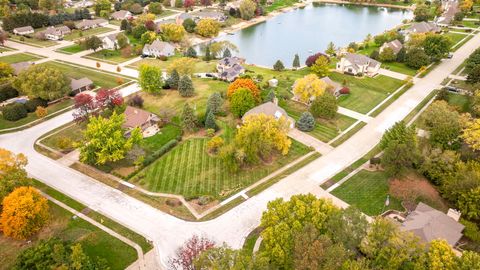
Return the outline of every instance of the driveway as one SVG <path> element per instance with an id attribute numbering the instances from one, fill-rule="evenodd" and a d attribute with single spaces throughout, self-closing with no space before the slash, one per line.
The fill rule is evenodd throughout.
<path id="1" fill-rule="evenodd" d="M 326 143 L 325 143 L 306 133 L 301 131 L 296 128 L 294 128 L 289 131 L 288 136 L 300 142 L 305 145 L 312 147 L 318 152 L 324 155 L 328 153 L 334 149 L 334 148 Z"/>
<path id="2" fill-rule="evenodd" d="M 234 248 L 240 248 L 245 238 L 251 230 L 259 225 L 262 212 L 266 209 L 267 202 L 278 197 L 286 199 L 293 195 L 310 192 L 321 197 L 331 198 L 335 204 L 344 207 L 345 203 L 321 189 L 319 185 L 367 153 L 379 142 L 384 131 L 406 116 L 423 100 L 480 45 L 480 35 L 476 35 L 455 53 L 454 57 L 443 62 L 423 78 L 419 79 L 417 83 L 363 128 L 343 144 L 255 196 L 219 217 L 209 221 L 196 223 L 184 221 L 164 213 L 117 190 L 107 186 L 38 153 L 33 148 L 34 141 L 43 134 L 72 120 L 71 112 L 66 113 L 26 130 L 8 134 L 0 135 L 0 146 L 18 153 L 25 153 L 29 160 L 27 171 L 32 176 L 99 212 L 152 240 L 160 262 L 165 266 L 169 256 L 187 239 L 193 234 L 205 235 L 220 243 L 224 242 Z M 47 55 L 45 51 L 38 49 L 31 52 Z M 72 58 L 65 60 L 76 61 Z"/>

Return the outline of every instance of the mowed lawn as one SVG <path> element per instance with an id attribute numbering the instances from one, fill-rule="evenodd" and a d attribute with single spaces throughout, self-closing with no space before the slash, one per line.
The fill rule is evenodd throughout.
<path id="1" fill-rule="evenodd" d="M 48 47 L 53 46 L 59 44 L 58 42 L 50 40 L 42 40 L 31 37 L 28 37 L 24 36 L 22 42 L 22 36 L 12 35 L 10 35 L 9 39 L 14 41 L 16 42 L 23 43 L 36 47 Z"/>
<path id="2" fill-rule="evenodd" d="M 417 71 L 417 70 L 414 69 L 409 67 L 404 63 L 398 62 L 384 62 L 381 67 L 389 70 L 407 75 L 412 76 L 416 75 Z"/>
<path id="3" fill-rule="evenodd" d="M 103 72 L 88 68 L 79 66 L 75 66 L 59 62 L 54 61 L 51 61 L 40 64 L 45 65 L 56 68 L 62 71 L 67 77 L 72 78 L 79 79 L 83 77 L 87 77 L 93 81 L 96 86 L 107 88 L 113 88 L 118 86 L 117 79 L 118 77 Z M 129 79 L 123 78 L 123 83 L 129 82 Z"/>
<path id="4" fill-rule="evenodd" d="M 106 49 L 95 52 L 94 52 L 83 57 L 114 64 L 122 63 L 124 62 L 135 58 L 139 56 L 133 55 L 129 57 L 125 58 L 122 56 L 120 50 L 109 50 Z"/>
<path id="5" fill-rule="evenodd" d="M 135 249 L 126 244 L 87 222 L 79 218 L 73 219 L 73 214 L 54 204 L 49 202 L 50 210 L 50 220 L 43 230 L 31 239 L 33 243 L 29 244 L 24 241 L 17 241 L 0 235 L 0 269 L 11 269 L 16 258 L 20 252 L 36 243 L 42 239 L 47 239 L 51 237 L 56 237 L 71 243 L 80 243 L 85 253 L 92 258 L 100 257 L 105 259 L 112 270 L 117 269 L 125 269 L 138 258 Z"/>
<path id="6" fill-rule="evenodd" d="M 83 38 L 94 35 L 98 35 L 113 31 L 114 31 L 114 29 L 105 27 L 96 27 L 98 28 L 94 28 L 86 30 L 73 30 L 72 33 L 69 34 L 64 36 L 64 40 L 70 41 L 71 40 L 80 39 L 78 38 Z"/>
<path id="7" fill-rule="evenodd" d="M 350 90 L 350 94 L 342 96 L 338 98 L 339 106 L 362 113 L 367 113 L 377 105 L 389 95 L 399 88 L 403 83 L 403 81 L 382 75 L 378 75 L 374 78 L 368 77 L 356 77 L 335 72 L 332 72 L 329 77 L 333 80 L 346 85 Z"/>
<path id="8" fill-rule="evenodd" d="M 10 64 L 22 62 L 31 61 L 35 61 L 41 59 L 42 59 L 42 57 L 31 54 L 23 53 L 16 53 L 18 54 L 13 54 L 6 56 L 0 57 L 0 62 L 2 62 Z"/>
<path id="9" fill-rule="evenodd" d="M 445 36 L 449 37 L 452 42 L 451 44 L 454 45 L 456 44 L 463 39 L 469 36 L 467 35 L 469 34 L 465 34 L 453 33 L 449 32 L 444 34 Z"/>
<path id="10" fill-rule="evenodd" d="M 72 45 L 60 48 L 56 51 L 63 53 L 68 54 L 73 54 L 81 52 L 85 50 L 83 47 L 78 44 L 73 44 L 75 45 Z"/>
<path id="11" fill-rule="evenodd" d="M 207 152 L 207 143 L 211 138 L 193 138 L 185 141 L 163 156 L 139 173 L 139 176 L 132 179 L 151 191 L 184 195 L 186 198 L 207 195 L 217 198 L 224 198 L 241 189 L 250 185 L 291 162 L 309 152 L 307 147 L 295 141 L 293 141 L 289 154 L 285 156 L 279 157 L 270 165 L 263 164 L 253 168 L 241 169 L 237 172 L 232 172 L 228 167 L 225 161 L 218 157 L 210 156 Z M 234 136 L 232 128 L 225 128 L 222 136 L 225 137 L 226 142 L 230 141 Z"/>
<path id="12" fill-rule="evenodd" d="M 178 54 L 170 57 L 165 61 L 159 59 L 151 58 L 146 58 L 133 63 L 127 66 L 132 68 L 137 69 L 142 65 L 147 65 L 159 67 L 162 69 L 166 70 L 174 60 L 178 59 L 183 56 Z M 217 61 L 213 60 L 208 62 L 201 60 L 197 58 L 194 69 L 194 73 L 204 73 L 215 72 L 216 70 Z"/>
<path id="13" fill-rule="evenodd" d="M 388 176 L 383 172 L 373 172 L 362 170 L 349 179 L 330 193 L 349 204 L 354 205 L 366 214 L 372 216 L 381 214 L 383 209 L 383 211 L 390 209 L 403 210 L 400 201 L 390 195 L 390 202 L 389 206 L 385 206 L 386 199 L 389 192 Z"/>

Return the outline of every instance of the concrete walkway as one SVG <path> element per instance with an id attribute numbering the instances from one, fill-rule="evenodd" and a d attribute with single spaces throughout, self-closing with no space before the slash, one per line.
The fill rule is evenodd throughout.
<path id="1" fill-rule="evenodd" d="M 325 143 L 306 133 L 301 131 L 296 128 L 294 128 L 289 131 L 288 136 L 300 142 L 305 145 L 312 147 L 318 152 L 324 155 L 328 153 L 334 149 L 334 148 L 326 143 Z"/>
<path id="2" fill-rule="evenodd" d="M 338 111 L 337 112 L 339 113 L 347 116 L 367 123 L 373 119 L 372 117 L 368 116 L 352 110 L 342 107 L 338 107 Z"/>
<path id="3" fill-rule="evenodd" d="M 405 80 L 410 76 L 397 72 L 396 72 L 382 68 L 379 70 L 379 74 L 393 78 L 400 80 Z"/>

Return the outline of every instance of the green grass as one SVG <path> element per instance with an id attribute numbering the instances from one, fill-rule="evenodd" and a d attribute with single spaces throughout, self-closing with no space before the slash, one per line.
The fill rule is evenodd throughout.
<path id="1" fill-rule="evenodd" d="M 158 19 L 170 16 L 174 14 L 178 14 L 180 13 L 170 10 L 163 10 L 160 14 L 156 15 L 156 19 Z"/>
<path id="2" fill-rule="evenodd" d="M 99 27 L 95 28 L 86 30 L 73 30 L 72 33 L 69 34 L 64 36 L 64 40 L 70 41 L 76 39 L 88 37 L 94 35 L 98 35 L 113 31 L 114 31 L 114 29 L 105 27 Z"/>
<path id="3" fill-rule="evenodd" d="M 48 47 L 53 46 L 58 44 L 59 43 L 54 41 L 48 40 L 41 40 L 31 37 L 33 38 L 27 37 L 23 37 L 23 41 L 21 40 L 22 38 L 21 36 L 11 35 L 10 35 L 9 39 L 16 42 L 22 43 L 36 47 Z"/>
<path id="4" fill-rule="evenodd" d="M 467 35 L 455 33 L 452 33 L 448 32 L 450 33 L 445 33 L 444 35 L 450 38 L 452 42 L 451 44 L 454 45 L 458 43 L 460 41 L 466 37 L 467 37 Z"/>
<path id="5" fill-rule="evenodd" d="M 472 99 L 470 96 L 457 94 L 452 93 L 448 93 L 448 103 L 454 107 L 461 113 L 471 112 L 471 105 Z"/>
<path id="6" fill-rule="evenodd" d="M 167 58 L 167 61 L 163 61 L 158 59 L 152 58 L 146 58 L 133 63 L 127 66 L 132 68 L 137 69 L 142 65 L 144 64 L 161 68 L 162 69 L 166 70 L 173 61 L 182 57 L 183 56 L 178 54 Z M 213 60 L 208 62 L 197 59 L 198 60 L 195 65 L 194 69 L 194 73 L 215 72 L 216 68 L 217 61 Z"/>
<path id="7" fill-rule="evenodd" d="M 267 13 L 270 12 L 280 9 L 292 6 L 299 2 L 296 0 L 277 0 L 271 5 L 265 7 L 265 10 Z"/>
<path id="8" fill-rule="evenodd" d="M 416 75 L 417 72 L 418 71 L 409 67 L 404 63 L 396 62 L 384 62 L 386 63 L 382 63 L 382 68 L 388 69 L 389 70 L 407 75 L 412 76 Z"/>
<path id="9" fill-rule="evenodd" d="M 461 47 L 467 42 L 474 37 L 471 35 L 470 35 L 465 38 L 467 39 L 465 39 L 458 44 L 455 48 L 451 49 L 452 52 L 453 50 L 453 52 L 457 50 Z"/>
<path id="10" fill-rule="evenodd" d="M 103 72 L 97 71 L 93 69 L 88 68 L 74 65 L 70 65 L 68 64 L 55 61 L 51 61 L 40 64 L 45 65 L 56 68 L 63 72 L 67 76 L 70 78 L 74 78 L 78 79 L 83 77 L 87 77 L 93 81 L 96 86 L 107 88 L 113 88 L 118 86 L 118 83 L 116 81 L 117 77 Z M 123 78 L 124 84 L 130 80 Z"/>
<path id="11" fill-rule="evenodd" d="M 56 51 L 63 53 L 69 54 L 73 54 L 81 52 L 85 50 L 83 47 L 78 44 L 73 44 L 75 45 L 72 45 L 60 48 Z"/>
<path id="12" fill-rule="evenodd" d="M 367 113 L 393 92 L 401 86 L 404 83 L 400 80 L 381 75 L 376 76 L 375 78 L 367 77 L 360 78 L 333 72 L 330 76 L 331 79 L 341 83 L 345 83 L 350 90 L 350 94 L 338 98 L 339 106 L 340 106 L 362 113 Z"/>
<path id="13" fill-rule="evenodd" d="M 146 150 L 148 152 L 152 152 L 159 149 L 164 145 L 171 140 L 175 139 L 182 134 L 182 131 L 180 127 L 176 125 L 172 124 L 169 124 L 161 128 L 160 132 L 156 134 L 153 136 L 146 138 L 142 141 L 142 148 Z"/>
<path id="14" fill-rule="evenodd" d="M 30 113 L 28 113 L 27 117 L 21 119 L 17 121 L 10 121 L 3 119 L 3 117 L 0 118 L 0 130 L 4 129 L 17 127 L 31 123 L 33 121 L 37 120 L 38 118 L 34 112 Z M 67 107 L 72 105 L 73 101 L 69 99 L 55 104 L 53 104 L 47 107 L 48 113 L 48 114 L 52 114 Z"/>
<path id="15" fill-rule="evenodd" d="M 121 55 L 121 51 L 119 50 L 108 50 L 104 49 L 96 52 L 94 52 L 83 57 L 114 64 L 116 64 L 125 62 L 134 58 L 138 56 L 135 55 L 130 56 L 132 57 L 125 58 Z"/>
<path id="16" fill-rule="evenodd" d="M 25 53 L 16 53 L 18 54 L 13 54 L 6 56 L 0 57 L 0 62 L 2 62 L 10 64 L 22 62 L 31 61 L 35 61 L 41 59 L 42 57 L 31 54 Z"/>
<path id="17" fill-rule="evenodd" d="M 412 84 L 408 85 L 408 84 L 396 93 L 386 101 L 374 111 L 368 115 L 374 117 L 378 115 L 385 109 L 389 106 L 409 89 L 414 85 Z"/>
<path id="18" fill-rule="evenodd" d="M 74 124 L 69 127 L 64 129 L 53 135 L 39 141 L 46 146 L 61 152 L 69 152 L 73 150 L 76 143 L 80 143 L 83 138 L 83 133 L 86 125 L 80 124 Z M 61 141 L 67 139 L 72 143 L 69 145 L 67 144 L 63 146 L 61 145 Z"/>
<path id="19" fill-rule="evenodd" d="M 241 189 L 257 181 L 308 152 L 308 148 L 297 142 L 293 141 L 289 154 L 285 156 L 280 157 L 270 165 L 259 165 L 253 168 L 241 169 L 235 173 L 231 172 L 224 160 L 217 157 L 211 156 L 206 153 L 206 145 L 210 138 L 193 138 L 185 141 L 160 158 L 142 171 L 132 179 L 151 191 L 184 195 L 186 197 L 193 197 L 205 195 L 209 195 L 218 198 L 224 198 Z M 227 142 L 232 141 L 234 134 L 234 129 L 222 124 L 223 128 L 223 136 Z"/>
<path id="20" fill-rule="evenodd" d="M 475 24 L 479 22 L 473 21 L 462 21 L 462 25 L 464 25 L 466 27 L 474 28 L 478 28 L 479 26 L 480 25 Z"/>
<path id="21" fill-rule="evenodd" d="M 331 146 L 336 147 L 340 145 L 346 141 L 351 137 L 357 132 L 363 128 L 366 124 L 365 122 L 360 122 L 357 124 L 350 130 L 337 139 L 331 143 Z"/>
<path id="22" fill-rule="evenodd" d="M 386 198 L 389 193 L 388 176 L 383 172 L 371 172 L 362 170 L 331 192 L 335 196 L 349 204 L 358 207 L 363 212 L 368 215 L 378 215 L 389 209 L 403 210 L 399 200 L 391 196 L 390 197 L 390 202 L 389 206 L 384 207 L 385 205 Z"/>

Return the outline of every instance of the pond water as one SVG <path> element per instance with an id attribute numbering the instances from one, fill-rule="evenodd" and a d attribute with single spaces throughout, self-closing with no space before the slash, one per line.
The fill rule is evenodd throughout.
<path id="1" fill-rule="evenodd" d="M 287 68 L 292 65 L 294 55 L 298 52 L 302 65 L 308 56 L 314 53 L 325 51 L 329 42 L 333 42 L 337 46 L 343 47 L 354 41 L 362 41 L 369 34 L 375 35 L 399 25 L 405 19 L 410 19 L 414 16 L 411 11 L 407 10 L 380 7 L 351 5 L 323 4 L 312 4 L 303 8 L 284 13 L 259 24 L 238 31 L 233 34 L 219 37 L 215 40 L 228 40 L 237 46 L 239 50 L 238 55 L 246 59 L 247 63 L 271 67 L 279 58 Z"/>

